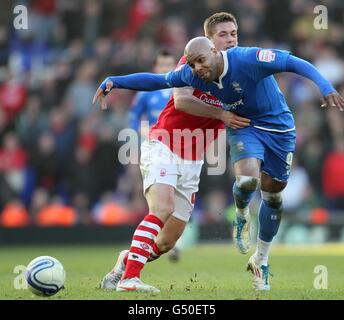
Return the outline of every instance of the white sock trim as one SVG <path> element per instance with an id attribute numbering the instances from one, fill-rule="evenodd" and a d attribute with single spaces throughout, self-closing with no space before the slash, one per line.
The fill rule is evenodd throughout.
<path id="1" fill-rule="evenodd" d="M 157 231 L 158 233 L 162 230 L 161 229 L 157 224 L 146 221 L 143 220 L 140 224 L 142 226 L 144 226 L 152 229 Z"/>
<path id="2" fill-rule="evenodd" d="M 150 239 L 154 241 L 155 239 L 155 235 L 147 231 L 141 230 L 137 230 L 134 232 L 134 236 L 139 236 L 144 237 Z"/>
<path id="3" fill-rule="evenodd" d="M 241 218 L 246 219 L 250 215 L 249 206 L 246 207 L 241 209 L 240 208 L 236 208 L 236 215 Z"/>
<path id="4" fill-rule="evenodd" d="M 139 254 L 130 252 L 128 256 L 128 260 L 132 260 L 140 262 L 144 264 L 146 263 L 148 258 L 143 256 Z"/>
<path id="5" fill-rule="evenodd" d="M 255 258 L 256 262 L 260 265 L 268 265 L 269 252 L 271 247 L 272 242 L 266 242 L 258 238 L 257 241 L 257 246 L 255 254 Z"/>

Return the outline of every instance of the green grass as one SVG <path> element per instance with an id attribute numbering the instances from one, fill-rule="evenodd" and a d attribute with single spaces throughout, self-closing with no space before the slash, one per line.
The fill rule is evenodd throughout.
<path id="1" fill-rule="evenodd" d="M 98 284 L 103 275 L 109 271 L 122 247 L 104 246 L 89 246 L 46 246 L 0 247 L 0 299 L 76 299 L 80 300 L 89 299 L 149 299 L 178 300 L 189 299 L 193 300 L 202 299 L 262 299 L 266 300 L 277 299 L 344 299 L 344 245 L 330 245 L 314 247 L 304 246 L 273 246 L 270 259 L 271 269 L 274 275 L 271 279 L 272 291 L 258 294 L 251 288 L 251 276 L 245 269 L 249 255 L 244 256 L 239 254 L 231 245 L 201 245 L 183 251 L 181 261 L 177 263 L 171 263 L 165 255 L 153 263 L 147 264 L 142 274 L 142 280 L 161 289 L 161 294 L 154 296 L 149 294 L 127 293 L 118 293 L 98 289 Z M 52 255 L 62 262 L 67 272 L 66 289 L 49 298 L 36 297 L 29 290 L 19 290 L 14 288 L 14 279 L 19 275 L 14 273 L 14 266 L 19 265 L 26 265 L 34 258 L 41 255 Z M 327 267 L 328 275 L 328 290 L 318 290 L 313 287 L 313 283 L 316 276 L 313 269 L 318 265 L 323 265 Z"/>

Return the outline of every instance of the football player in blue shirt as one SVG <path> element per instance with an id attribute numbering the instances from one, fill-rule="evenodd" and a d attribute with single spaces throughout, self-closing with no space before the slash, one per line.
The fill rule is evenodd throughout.
<path id="1" fill-rule="evenodd" d="M 253 285 L 256 290 L 270 290 L 268 256 L 272 240 L 277 233 L 283 210 L 281 192 L 287 185 L 295 144 L 295 126 L 292 114 L 273 75 L 280 72 L 293 72 L 312 80 L 320 89 L 322 96 L 322 107 L 338 107 L 342 112 L 344 108 L 344 100 L 333 87 L 317 70 L 312 64 L 283 50 L 237 47 L 224 51 L 217 51 L 209 40 L 203 36 L 190 40 L 185 49 L 188 64 L 166 74 L 161 75 L 145 73 L 106 78 L 94 96 L 93 102 L 99 99 L 102 107 L 106 107 L 105 95 L 113 88 L 121 88 L 137 90 L 156 90 L 161 88 L 191 86 L 210 93 L 222 101 L 224 109 L 251 120 L 251 126 L 239 129 L 226 128 L 236 180 L 232 189 L 237 209 L 236 242 L 242 253 L 247 253 L 250 245 L 249 230 L 250 217 L 248 207 L 253 194 L 260 184 L 262 202 L 259 211 L 259 232 L 256 251 L 249 259 L 247 267 L 253 274 Z"/>
<path id="2" fill-rule="evenodd" d="M 162 110 L 166 105 L 172 94 L 172 88 L 167 88 L 167 89 L 145 92 L 147 91 L 138 92 L 135 96 L 131 107 L 129 111 L 129 127 L 137 131 L 141 130 L 140 129 L 140 121 L 145 117 L 148 122 L 150 127 L 156 123 L 157 119 L 160 114 Z M 153 69 L 153 73 L 165 73 L 175 68 L 176 64 L 175 58 L 166 50 L 161 50 L 156 57 L 154 62 Z"/>

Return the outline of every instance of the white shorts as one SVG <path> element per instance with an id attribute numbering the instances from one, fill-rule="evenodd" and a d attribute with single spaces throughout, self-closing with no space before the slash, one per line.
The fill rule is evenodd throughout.
<path id="1" fill-rule="evenodd" d="M 183 221 L 188 222 L 194 207 L 195 194 L 198 190 L 198 187 L 203 160 L 199 160 L 195 161 L 182 159 L 171 151 L 166 145 L 156 140 L 152 140 L 148 141 L 144 141 L 141 146 L 141 157 L 140 168 L 143 180 L 143 189 L 145 194 L 149 187 L 156 183 L 166 184 L 174 187 L 175 191 L 174 211 L 173 216 Z"/>

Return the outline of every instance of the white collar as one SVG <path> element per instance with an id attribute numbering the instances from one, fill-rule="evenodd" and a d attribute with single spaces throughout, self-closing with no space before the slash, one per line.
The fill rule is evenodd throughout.
<path id="1" fill-rule="evenodd" d="M 222 55 L 224 63 L 224 66 L 223 71 L 219 78 L 219 82 L 212 81 L 218 86 L 219 89 L 223 89 L 223 86 L 222 81 L 223 77 L 227 74 L 228 70 L 228 64 L 229 66 L 227 52 L 225 51 L 220 51 Z"/>

